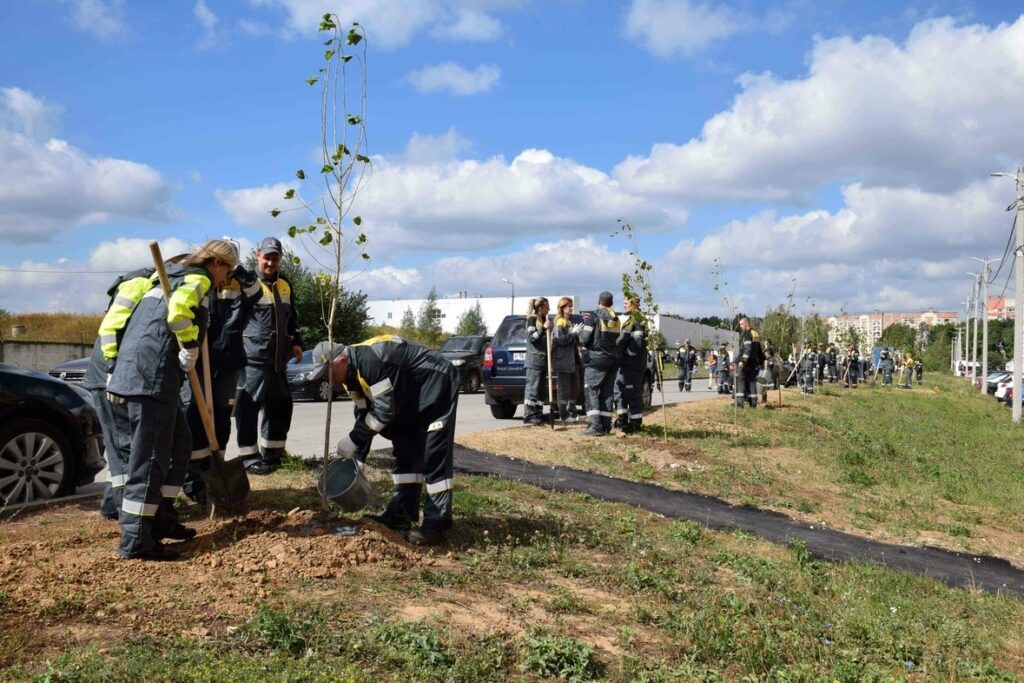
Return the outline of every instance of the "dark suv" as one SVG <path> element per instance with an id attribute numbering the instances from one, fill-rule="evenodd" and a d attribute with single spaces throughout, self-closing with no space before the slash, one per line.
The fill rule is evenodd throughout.
<path id="1" fill-rule="evenodd" d="M 468 336 L 454 336 L 444 341 L 438 351 L 449 360 L 459 369 L 461 388 L 465 393 L 475 393 L 480 390 L 483 379 L 483 370 L 484 348 L 492 337 L 481 335 L 472 335 Z"/>
<path id="2" fill-rule="evenodd" d="M 500 419 L 510 419 L 514 417 L 518 406 L 524 402 L 526 368 L 525 363 L 527 349 L 525 334 L 526 318 L 522 316 L 511 315 L 504 318 L 484 354 L 483 373 L 485 392 L 485 402 L 490 406 L 493 417 Z M 653 390 L 653 364 L 649 363 L 642 380 L 642 393 L 645 407 L 650 407 Z M 579 390 L 576 400 L 577 405 L 584 406 L 582 360 L 577 356 L 578 384 Z M 580 315 L 573 314 L 573 323 L 581 322 L 589 316 L 589 310 Z M 554 316 L 548 316 L 552 321 Z"/>

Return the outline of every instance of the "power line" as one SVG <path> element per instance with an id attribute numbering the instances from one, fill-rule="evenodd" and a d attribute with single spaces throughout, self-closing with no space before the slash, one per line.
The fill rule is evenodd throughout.
<path id="1" fill-rule="evenodd" d="M 1000 261 L 999 267 L 996 272 L 989 281 L 990 284 L 996 280 L 1003 267 L 1007 261 L 1007 257 L 1010 252 L 1015 235 L 1015 220 L 1011 220 L 1011 227 L 1007 243 L 1002 257 Z"/>

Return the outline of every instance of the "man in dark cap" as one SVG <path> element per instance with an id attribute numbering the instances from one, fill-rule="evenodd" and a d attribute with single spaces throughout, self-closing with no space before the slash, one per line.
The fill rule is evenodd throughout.
<path id="1" fill-rule="evenodd" d="M 621 328 L 621 322 L 612 307 L 613 300 L 611 292 L 603 291 L 599 296 L 596 310 L 585 320 L 583 330 L 579 337 L 584 360 L 584 378 L 587 403 L 587 414 L 588 426 L 582 433 L 588 436 L 601 436 L 610 433 L 613 415 L 612 410 L 615 380 L 622 358 L 622 353 L 618 345 Z"/>
<path id="2" fill-rule="evenodd" d="M 452 524 L 453 452 L 459 385 L 459 370 L 437 351 L 392 335 L 383 335 L 345 347 L 338 345 L 329 353 L 327 342 L 321 342 L 313 351 L 314 359 L 325 362 L 332 358 L 337 376 L 343 379 L 353 400 L 355 419 L 352 431 L 338 443 L 337 454 L 364 463 L 374 436 L 379 434 L 392 441 L 394 459 L 392 498 L 383 514 L 370 517 L 396 531 L 404 531 L 409 542 L 418 545 L 434 545 L 443 541 Z M 413 528 L 420 520 L 420 503 L 424 485 L 426 489 L 422 522 L 418 528 Z"/>
<path id="3" fill-rule="evenodd" d="M 280 240 L 269 236 L 261 241 L 256 256 L 257 267 L 256 272 L 262 295 L 255 300 L 244 333 L 244 348 L 246 363 L 242 385 L 238 392 L 235 409 L 238 450 L 249 472 L 256 475 L 268 474 L 278 467 L 285 449 L 293 408 L 285 367 L 291 358 L 301 360 L 303 350 L 296 312 L 292 302 L 292 286 L 279 272 L 283 249 Z M 257 429 L 261 411 L 262 423 Z"/>

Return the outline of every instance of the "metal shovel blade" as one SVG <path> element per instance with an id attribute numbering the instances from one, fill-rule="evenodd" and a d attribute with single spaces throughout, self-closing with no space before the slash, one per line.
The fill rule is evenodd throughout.
<path id="1" fill-rule="evenodd" d="M 210 458 L 210 468 L 202 473 L 202 477 L 207 488 L 207 495 L 215 507 L 226 511 L 237 512 L 242 511 L 250 489 L 248 477 L 241 458 L 225 461 L 222 451 L 212 451 Z"/>

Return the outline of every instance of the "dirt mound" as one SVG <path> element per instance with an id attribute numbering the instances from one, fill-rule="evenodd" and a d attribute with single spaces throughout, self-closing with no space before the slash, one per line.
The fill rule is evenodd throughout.
<path id="1" fill-rule="evenodd" d="M 196 539 L 171 546 L 183 553 L 180 561 L 160 563 L 121 560 L 115 554 L 120 528 L 91 511 L 57 508 L 0 527 L 0 543 L 5 549 L 0 561 L 0 628 L 69 627 L 71 622 L 132 624 L 132 629 L 159 633 L 186 632 L 193 634 L 216 629 L 218 620 L 231 625 L 274 589 L 288 590 L 296 581 L 340 581 L 346 573 L 371 565 L 396 571 L 435 563 L 432 557 L 408 545 L 399 536 L 371 520 L 359 520 L 356 534 L 347 538 L 334 533 L 345 520 L 320 521 L 318 512 L 297 509 L 288 513 L 256 509 L 239 518 L 187 522 L 199 531 Z"/>

